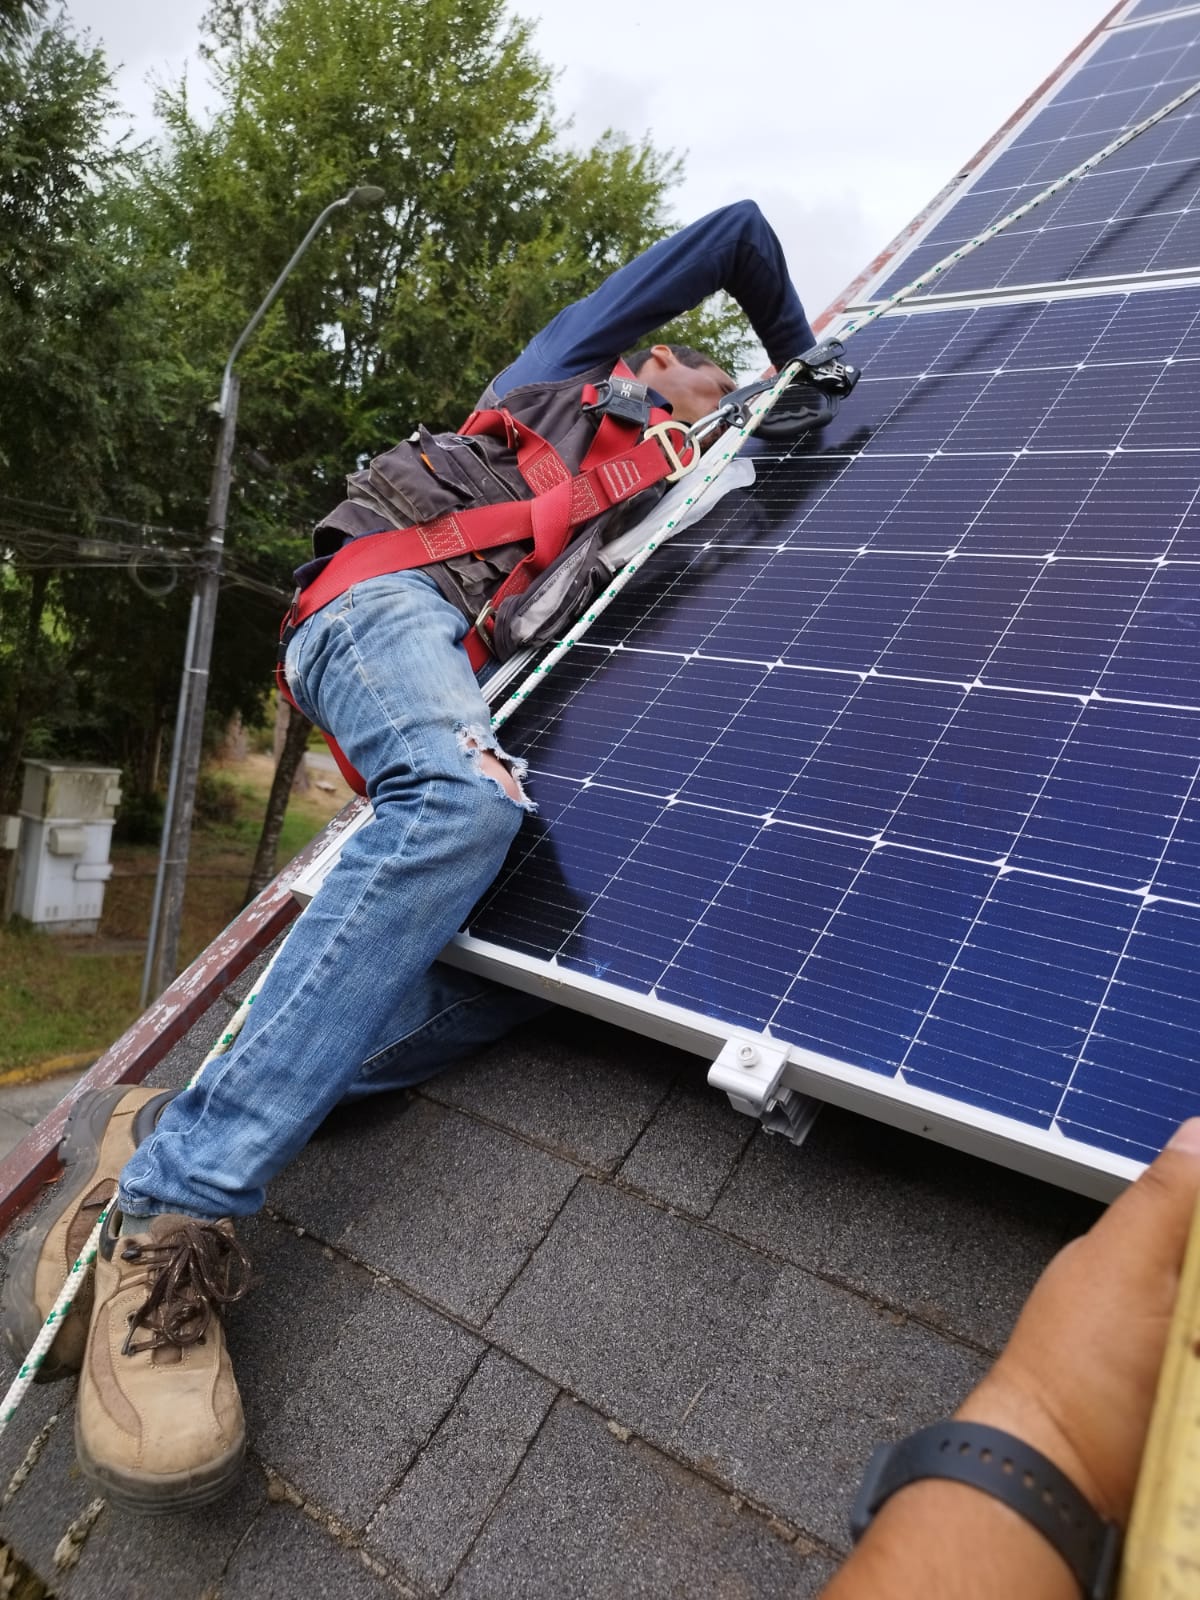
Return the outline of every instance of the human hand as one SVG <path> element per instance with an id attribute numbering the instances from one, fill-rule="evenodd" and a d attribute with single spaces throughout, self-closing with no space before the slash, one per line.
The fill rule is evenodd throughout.
<path id="1" fill-rule="evenodd" d="M 1103 1516 L 1124 1526 L 1128 1520 L 1189 1233 L 1200 1190 L 1200 1120 L 1183 1123 L 1161 1155 L 1084 1236 L 1072 1242 L 1053 1259 L 1037 1283 L 998 1362 L 956 1415 L 1004 1428 L 1052 1458 Z"/>

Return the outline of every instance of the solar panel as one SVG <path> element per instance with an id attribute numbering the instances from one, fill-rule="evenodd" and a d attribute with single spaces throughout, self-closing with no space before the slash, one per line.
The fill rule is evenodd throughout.
<path id="1" fill-rule="evenodd" d="M 1191 103 L 1145 134 L 939 279 L 936 292 L 957 292 L 1200 267 L 1200 112 Z M 1078 68 L 972 182 L 971 186 L 891 273 L 881 292 L 891 293 L 1079 164 L 1126 128 L 1150 115 L 1200 77 L 1200 47 L 1195 14 L 1106 33 Z"/>
<path id="2" fill-rule="evenodd" d="M 507 741 L 532 759 L 541 811 L 467 928 L 468 944 L 514 952 L 548 969 L 748 1030 L 1098 1151 L 1144 1161 L 1200 1099 L 1193 1064 L 1200 1011 L 1200 477 L 1200 290 L 1190 287 L 896 314 L 859 336 L 865 374 L 852 402 L 813 448 L 764 462 L 751 501 L 729 502 L 662 551 L 509 727 Z"/>
<path id="3" fill-rule="evenodd" d="M 1125 21 L 1132 21 L 1186 9 L 1189 4 L 1194 5 L 1196 0 L 1139 0 L 1126 15 L 1118 20 Z"/>
<path id="4" fill-rule="evenodd" d="M 1123 1155 L 1145 1160 L 1200 1097 L 1193 1070 L 1200 993 L 1172 941 L 1200 948 L 1200 409 L 1172 399 L 1200 383 L 1200 290 L 898 316 L 863 335 L 866 377 L 819 449 L 765 467 L 749 510 L 725 508 L 666 548 L 509 728 L 508 740 L 532 759 L 543 813 L 470 923 L 469 935 L 843 1060 Z M 1130 1104 L 1111 1075 L 1155 1007 L 1153 1095 Z M 1126 312 L 1143 353 L 1132 383 L 1116 356 Z"/>
<path id="5" fill-rule="evenodd" d="M 757 484 L 666 544 L 505 728 L 506 743 L 530 757 L 539 807 L 450 956 L 701 1050 L 738 1040 L 787 1054 L 784 1082 L 1096 1192 L 1154 1155 L 1181 1117 L 1200 1111 L 1200 293 L 1191 241 L 1198 118 L 1178 111 L 1041 219 L 1045 232 L 987 245 L 960 303 L 914 302 L 855 335 L 865 376 L 831 427 L 785 456 L 760 454 Z M 892 285 L 1077 161 L 1200 74 L 1200 6 L 1188 13 L 1110 29 L 888 277 Z M 1089 285 L 1097 260 L 1124 277 Z M 1028 273 L 1059 281 L 1020 292 Z"/>

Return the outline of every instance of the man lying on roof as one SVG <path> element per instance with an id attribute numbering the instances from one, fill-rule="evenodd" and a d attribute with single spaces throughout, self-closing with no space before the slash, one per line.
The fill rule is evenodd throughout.
<path id="1" fill-rule="evenodd" d="M 528 998 L 435 962 L 498 871 L 525 815 L 524 766 L 501 750 L 464 644 L 482 604 L 495 596 L 529 546 L 494 547 L 481 558 L 467 552 L 355 582 L 293 629 L 286 649 L 286 685 L 304 713 L 334 736 L 365 782 L 375 819 L 348 842 L 335 869 L 287 939 L 236 1043 L 192 1087 L 177 1094 L 119 1087 L 82 1097 L 73 1108 L 61 1152 L 72 1171 L 8 1275 L 2 1325 L 9 1346 L 22 1354 L 33 1341 L 102 1203 L 119 1187 L 99 1251 L 94 1296 L 82 1295 L 56 1338 L 41 1375 L 62 1376 L 82 1366 L 76 1436 L 81 1469 L 98 1490 L 121 1506 L 150 1513 L 197 1506 L 224 1494 L 238 1479 L 245 1443 L 244 1418 L 217 1312 L 243 1293 L 246 1262 L 230 1221 L 260 1209 L 266 1188 L 339 1101 L 416 1084 L 502 1034 L 535 1006 Z M 719 289 L 731 292 L 777 366 L 808 351 L 815 341 L 776 237 L 755 204 L 744 202 L 716 212 L 651 248 L 549 323 L 490 387 L 479 404 L 509 448 L 530 419 L 571 474 L 583 465 L 605 412 L 583 410 L 626 349 Z M 636 377 L 655 392 L 646 401 L 687 424 L 708 415 L 735 386 L 734 379 L 698 352 L 657 343 L 631 359 Z M 383 469 L 351 478 L 349 498 L 317 529 L 316 559 L 299 573 L 303 593 L 323 582 L 332 555 L 348 543 L 357 558 L 382 531 L 402 525 L 393 504 L 405 486 Z M 779 404 L 799 430 L 827 422 L 838 399 L 807 380 L 797 380 Z"/>

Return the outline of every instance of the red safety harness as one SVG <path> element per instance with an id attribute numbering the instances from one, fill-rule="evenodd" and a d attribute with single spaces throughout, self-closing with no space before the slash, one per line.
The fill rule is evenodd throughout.
<path id="1" fill-rule="evenodd" d="M 521 592 L 562 553 L 575 531 L 583 524 L 669 477 L 692 459 L 673 448 L 670 432 L 686 435 L 686 428 L 659 408 L 650 408 L 650 430 L 644 438 L 642 425 L 605 412 L 578 472 L 573 474 L 550 443 L 503 407 L 473 412 L 458 432 L 502 438 L 515 451 L 517 465 L 533 497 L 471 507 L 424 523 L 353 538 L 336 553 L 314 581 L 298 593 L 282 623 L 276 681 L 280 694 L 295 707 L 284 673 L 284 657 L 291 637 L 303 622 L 361 581 L 528 539 L 533 546 L 494 593 L 463 642 L 475 671 L 489 659 L 495 612 L 504 600 Z M 340 771 L 354 792 L 365 794 L 366 784 L 330 734 L 322 730 Z M 582 387 L 581 405 L 595 407 L 599 391 L 591 383 Z M 633 378 L 623 363 L 618 363 L 613 376 Z"/>

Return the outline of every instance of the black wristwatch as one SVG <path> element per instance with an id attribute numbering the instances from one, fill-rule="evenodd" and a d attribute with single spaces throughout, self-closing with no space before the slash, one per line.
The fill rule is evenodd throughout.
<path id="1" fill-rule="evenodd" d="M 921 1430 L 897 1444 L 879 1446 L 871 1457 L 851 1515 L 851 1534 L 857 1543 L 875 1514 L 892 1494 L 916 1481 L 935 1477 L 968 1484 L 1001 1501 L 1030 1522 L 1061 1555 L 1079 1582 L 1086 1600 L 1112 1600 L 1119 1572 L 1121 1533 L 1117 1525 L 1102 1519 L 1066 1475 L 1039 1452 L 1004 1431 L 981 1424 L 947 1421 Z"/>

